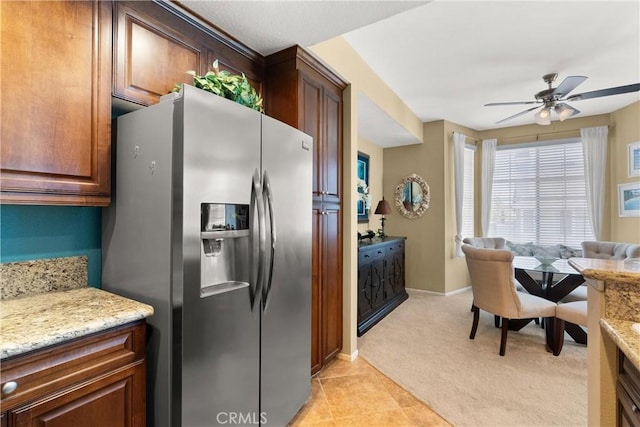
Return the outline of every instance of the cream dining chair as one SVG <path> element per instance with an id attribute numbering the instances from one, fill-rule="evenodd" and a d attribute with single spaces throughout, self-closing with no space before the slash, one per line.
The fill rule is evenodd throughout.
<path id="1" fill-rule="evenodd" d="M 498 249 L 477 248 L 465 243 L 462 248 L 465 255 L 471 281 L 474 302 L 473 307 L 474 318 L 469 339 L 474 339 L 478 326 L 480 309 L 501 317 L 502 321 L 501 341 L 499 354 L 504 357 L 510 320 L 514 319 L 554 318 L 556 313 L 556 303 L 524 292 L 520 292 L 516 290 L 512 261 L 514 254 L 508 250 Z M 547 345 L 553 349 L 552 334 L 549 330 L 547 336 Z"/>
<path id="2" fill-rule="evenodd" d="M 565 303 L 559 303 L 556 308 L 556 315 L 553 321 L 553 355 L 558 356 L 563 348 L 565 327 L 565 322 L 568 322 L 585 327 L 587 326 L 587 300 L 582 301 L 576 301 Z"/>
<path id="3" fill-rule="evenodd" d="M 463 239 L 463 243 L 465 243 L 478 248 L 499 249 L 506 249 L 506 239 L 499 237 L 468 237 Z"/>

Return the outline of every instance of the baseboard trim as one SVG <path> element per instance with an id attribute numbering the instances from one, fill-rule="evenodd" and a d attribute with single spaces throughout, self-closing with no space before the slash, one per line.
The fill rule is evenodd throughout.
<path id="1" fill-rule="evenodd" d="M 467 287 L 444 293 L 425 290 L 421 289 L 411 288 L 406 288 L 407 291 L 419 293 L 424 293 L 432 295 L 443 296 L 449 296 L 453 295 L 467 291 L 472 288 L 470 287 L 472 286 L 467 286 Z"/>
<path id="2" fill-rule="evenodd" d="M 336 357 L 337 359 L 352 362 L 358 358 L 358 349 L 356 349 L 353 353 L 349 354 L 342 353 L 338 353 Z"/>

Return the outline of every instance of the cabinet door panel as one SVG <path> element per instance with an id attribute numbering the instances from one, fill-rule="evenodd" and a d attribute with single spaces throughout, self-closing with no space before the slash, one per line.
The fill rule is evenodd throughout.
<path id="1" fill-rule="evenodd" d="M 329 209 L 325 207 L 323 242 L 323 255 L 322 259 L 324 263 L 322 270 L 323 276 L 322 301 L 322 310 L 324 334 L 323 345 L 323 355 L 325 363 L 332 359 L 342 348 L 342 252 L 341 225 L 341 217 L 339 208 Z"/>
<path id="2" fill-rule="evenodd" d="M 141 361 L 138 365 L 128 367 L 80 386 L 66 393 L 55 395 L 50 398 L 10 412 L 11 424 L 20 427 L 34 426 L 45 427 L 70 426 L 85 426 L 100 427 L 123 426 L 140 427 L 144 426 L 144 405 L 139 401 L 134 400 L 136 395 L 144 395 L 144 365 Z"/>
<path id="3" fill-rule="evenodd" d="M 302 111 L 303 116 L 302 123 L 302 131 L 313 137 L 314 142 L 313 161 L 314 168 L 312 182 L 312 191 L 314 195 L 319 195 L 323 191 L 324 185 L 322 181 L 324 173 L 322 165 L 323 153 L 323 147 L 321 130 L 322 122 L 321 111 L 322 93 L 322 88 L 318 83 L 308 79 L 303 76 L 301 82 L 302 100 L 304 104 Z"/>
<path id="4" fill-rule="evenodd" d="M 341 102 L 341 97 L 335 95 L 327 90 L 325 90 L 323 99 L 324 121 L 324 133 L 325 143 L 323 157 L 324 168 L 323 175 L 323 182 L 325 194 L 325 200 L 333 202 L 339 201 L 341 194 L 341 183 L 342 171 L 341 164 L 342 154 L 341 117 L 342 113 Z"/>
<path id="5" fill-rule="evenodd" d="M 180 21 L 168 14 L 161 15 L 163 22 L 130 6 L 124 2 L 116 2 L 117 27 L 116 32 L 116 63 L 114 79 L 114 95 L 124 99 L 145 105 L 155 104 L 162 95 L 169 93 L 176 83 L 192 83 L 192 77 L 184 73 L 190 69 L 202 74 L 206 57 L 203 57 L 203 46 L 196 41 L 187 37 L 178 30 Z M 162 13 L 159 9 L 156 13 Z"/>
<path id="6" fill-rule="evenodd" d="M 61 195 L 56 203 L 105 205 L 109 203 L 110 181 L 110 143 L 111 105 L 110 88 L 111 62 L 111 2 L 1 2 L 1 91 L 2 95 L 0 156 L 2 200 L 20 203 L 34 203 L 46 199 L 48 195 Z"/>
<path id="7" fill-rule="evenodd" d="M 372 263 L 370 262 L 359 264 L 358 271 L 358 323 L 366 318 L 373 310 L 373 304 L 371 292 L 372 280 Z"/>

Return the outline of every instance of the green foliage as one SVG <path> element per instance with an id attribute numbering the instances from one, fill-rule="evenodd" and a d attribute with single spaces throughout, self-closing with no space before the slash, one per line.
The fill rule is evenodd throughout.
<path id="1" fill-rule="evenodd" d="M 232 74 L 225 70 L 219 70 L 217 59 L 213 63 L 213 70 L 208 72 L 204 75 L 198 75 L 192 70 L 185 72 L 193 77 L 193 85 L 196 87 L 226 98 L 243 105 L 258 111 L 263 112 L 263 101 L 261 97 L 249 83 L 244 74 L 238 75 Z M 178 83 L 174 87 L 172 91 L 177 93 L 181 88 L 182 84 Z"/>

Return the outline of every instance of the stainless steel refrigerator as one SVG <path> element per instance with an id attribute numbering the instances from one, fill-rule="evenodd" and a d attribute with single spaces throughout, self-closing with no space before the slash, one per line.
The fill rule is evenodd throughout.
<path id="1" fill-rule="evenodd" d="M 185 85 L 180 93 L 167 96 L 159 103 L 118 117 L 116 125 L 115 186 L 111 205 L 103 211 L 103 289 L 151 304 L 156 312 L 148 319 L 147 370 L 147 426 L 286 425 L 309 397 L 310 387 L 312 137 L 274 119 L 210 93 Z"/>

